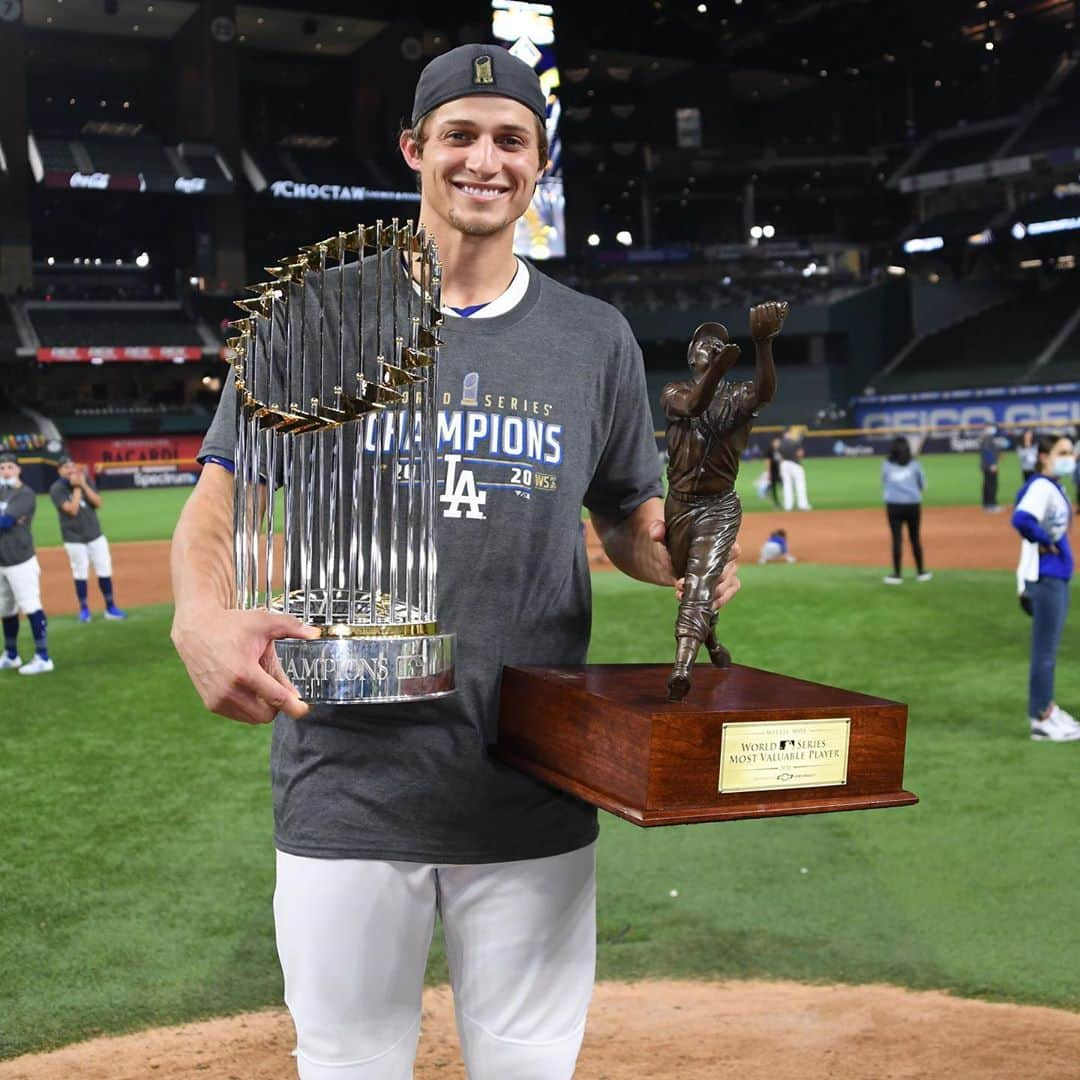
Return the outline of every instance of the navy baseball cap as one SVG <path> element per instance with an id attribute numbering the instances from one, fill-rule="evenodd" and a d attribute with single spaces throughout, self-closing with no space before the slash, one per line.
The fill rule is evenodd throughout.
<path id="1" fill-rule="evenodd" d="M 18 464 L 18 459 L 16 454 L 9 451 L 0 452 L 0 464 L 10 463 L 13 464 Z"/>
<path id="2" fill-rule="evenodd" d="M 542 122 L 546 121 L 546 97 L 535 72 L 529 65 L 498 45 L 469 44 L 457 47 L 431 60 L 422 71 L 416 87 L 411 123 L 414 127 L 423 117 L 442 104 L 460 98 L 482 94 L 510 98 L 528 107 Z"/>

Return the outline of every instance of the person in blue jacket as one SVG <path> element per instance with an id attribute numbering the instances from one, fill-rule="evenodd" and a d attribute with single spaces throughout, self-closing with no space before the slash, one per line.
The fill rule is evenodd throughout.
<path id="1" fill-rule="evenodd" d="M 1074 474 L 1076 459 L 1072 439 L 1047 434 L 1039 438 L 1035 473 L 1019 490 L 1011 524 L 1023 537 L 1017 577 L 1022 607 L 1033 616 L 1029 686 L 1028 714 L 1032 739 L 1062 742 L 1080 740 L 1080 723 L 1054 701 L 1054 683 L 1057 652 L 1068 609 L 1070 584 L 1074 563 L 1068 535 L 1073 509 L 1060 481 Z"/>

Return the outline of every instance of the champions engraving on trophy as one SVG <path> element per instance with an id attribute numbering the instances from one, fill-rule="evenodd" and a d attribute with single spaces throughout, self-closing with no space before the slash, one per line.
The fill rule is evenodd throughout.
<path id="1" fill-rule="evenodd" d="M 284 611 L 321 630 L 319 640 L 287 639 L 276 643 L 283 668 L 305 701 L 331 703 L 399 701 L 438 696 L 453 691 L 453 636 L 438 633 L 435 544 L 437 399 L 441 273 L 434 239 L 395 220 L 338 233 L 267 269 L 273 280 L 249 288 L 255 297 L 235 302 L 247 315 L 231 325 L 237 333 L 227 342 L 237 398 L 234 545 L 238 607 Z"/>

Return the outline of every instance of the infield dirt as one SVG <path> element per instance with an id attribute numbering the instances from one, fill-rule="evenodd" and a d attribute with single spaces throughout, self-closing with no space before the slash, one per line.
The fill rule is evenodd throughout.
<path id="1" fill-rule="evenodd" d="M 762 544 L 774 528 L 786 528 L 791 552 L 802 562 L 887 568 L 890 557 L 890 539 L 883 509 L 753 513 L 745 516 L 739 538 L 745 563 L 755 561 Z M 1019 540 L 1009 525 L 1008 513 L 988 514 L 975 507 L 925 508 L 922 533 L 928 569 L 1012 570 L 1017 563 Z M 167 541 L 147 541 L 112 545 L 117 600 L 122 607 L 171 602 Z M 75 613 L 77 608 L 65 551 L 62 547 L 40 549 L 43 604 L 47 614 Z M 590 562 L 594 569 L 611 568 L 591 527 L 587 526 Z M 91 583 L 91 608 L 100 609 L 100 597 Z M 914 572 L 905 536 L 905 572 Z"/>
<path id="2" fill-rule="evenodd" d="M 1080 1059 L 1080 1015 L 1045 1008 L 986 1003 L 883 986 L 813 987 L 787 983 L 644 982 L 635 984 L 599 984 L 575 1080 L 735 1080 L 1075 1080 Z M 276 1010 L 79 1044 L 45 1055 L 29 1056 L 0 1063 L 0 1080 L 182 1080 L 288 1080 L 295 1077 L 292 1025 L 286 1013 Z M 423 1028 L 415 1080 L 466 1080 L 456 1039 L 450 990 L 440 986 L 425 992 Z"/>

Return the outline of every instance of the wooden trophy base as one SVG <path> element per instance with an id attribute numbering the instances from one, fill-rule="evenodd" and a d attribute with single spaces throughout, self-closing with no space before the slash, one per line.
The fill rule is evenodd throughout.
<path id="1" fill-rule="evenodd" d="M 919 799 L 902 788 L 907 709 L 906 705 L 740 665 L 719 669 L 698 665 L 693 672 L 693 687 L 683 702 L 666 701 L 667 668 L 659 665 L 594 665 L 576 668 L 503 668 L 499 741 L 492 751 L 499 760 L 642 827 L 912 805 Z"/>

